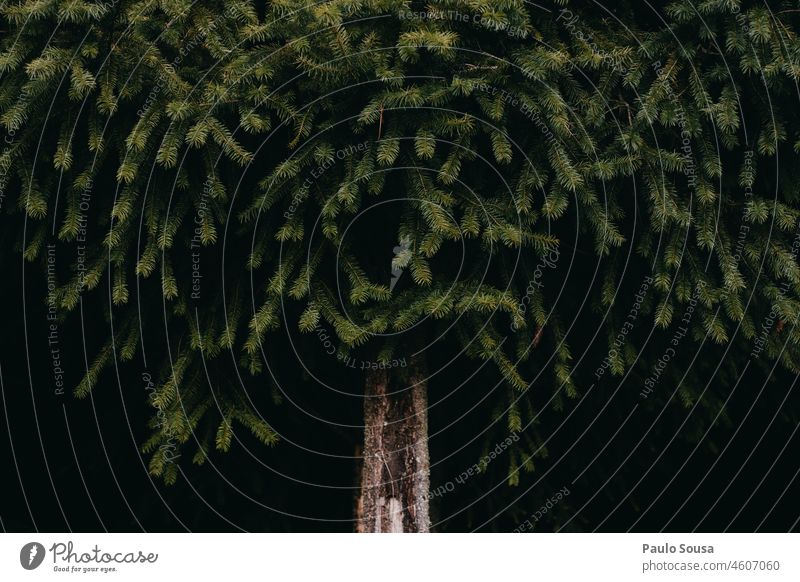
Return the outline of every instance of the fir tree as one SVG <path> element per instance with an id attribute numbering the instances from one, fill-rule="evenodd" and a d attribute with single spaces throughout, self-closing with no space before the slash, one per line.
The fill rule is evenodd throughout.
<path id="1" fill-rule="evenodd" d="M 162 364 L 152 396 L 152 437 L 144 444 L 152 473 L 171 483 L 179 476 L 172 443 L 202 464 L 213 450 L 228 451 L 240 426 L 269 446 L 279 437 L 235 374 L 218 372 L 232 356 L 239 372 L 263 379 L 264 392 L 283 390 L 270 367 L 272 337 L 326 336 L 331 345 L 298 366 L 333 356 L 339 365 L 364 362 L 364 463 L 357 517 L 358 531 L 428 531 L 427 382 L 437 381 L 424 356 L 432 342 L 456 342 L 465 355 L 494 369 L 504 389 L 490 392 L 505 433 L 526 434 L 511 450 L 507 479 L 513 486 L 545 446 L 534 424 L 543 407 L 561 411 L 603 377 L 636 375 L 645 401 L 670 377 L 687 406 L 697 401 L 705 386 L 682 376 L 693 345 L 717 344 L 726 357 L 800 372 L 800 299 L 798 169 L 790 161 L 800 150 L 796 100 L 800 60 L 796 3 L 717 0 L 667 2 L 658 14 L 637 2 L 618 2 L 613 9 L 561 0 L 543 7 L 520 0 L 449 0 L 427 3 L 390 0 L 165 1 L 14 0 L 0 3 L 0 127 L 0 183 L 5 211 L 18 214 L 20 249 L 26 260 L 46 267 L 48 243 L 72 259 L 51 296 L 61 318 L 73 317 L 84 294 L 107 294 L 109 334 L 74 394 L 86 398 L 110 366 L 143 357 L 142 329 L 155 323 L 167 329 L 167 349 L 148 355 Z M 606 358 L 598 368 L 574 370 L 572 315 L 582 311 L 586 288 Z M 661 334 L 665 350 L 648 349 L 654 334 Z"/>

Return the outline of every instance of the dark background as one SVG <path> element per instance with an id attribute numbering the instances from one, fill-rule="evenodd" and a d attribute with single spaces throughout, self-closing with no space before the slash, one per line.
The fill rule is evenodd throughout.
<path id="1" fill-rule="evenodd" d="M 4 470 L 0 514 L 5 531 L 351 531 L 357 468 L 353 456 L 362 437 L 359 428 L 338 428 L 310 419 L 308 412 L 359 425 L 359 375 L 339 369 L 341 394 L 315 387 L 288 356 L 277 357 L 275 370 L 297 404 L 285 400 L 268 419 L 279 432 L 311 451 L 284 441 L 272 448 L 262 446 L 241 429 L 229 454 L 215 453 L 204 467 L 190 464 L 191 452 L 180 459 L 181 477 L 171 487 L 149 477 L 141 448 L 152 409 L 147 405 L 141 365 L 137 360 L 105 375 L 87 400 L 55 395 L 47 345 L 44 279 L 39 265 L 24 265 L 17 251 L 5 250 L 2 289 L 2 400 L 0 461 Z M 785 531 L 797 528 L 800 458 L 798 454 L 796 378 L 751 367 L 733 391 L 735 377 L 716 373 L 712 355 L 695 366 L 712 379 L 716 396 L 733 394 L 721 416 L 713 403 L 692 412 L 667 398 L 675 387 L 663 379 L 655 391 L 661 397 L 642 403 L 634 383 L 600 382 L 578 406 L 568 402 L 564 412 L 545 412 L 537 429 L 547 441 L 547 459 L 537 459 L 535 473 L 523 473 L 517 487 L 503 485 L 509 462 L 502 454 L 486 474 L 473 477 L 432 503 L 436 531 L 510 531 L 525 521 L 552 495 L 566 485 L 571 493 L 535 526 L 537 531 L 628 531 L 722 531 Z M 431 404 L 449 395 L 445 403 L 431 407 L 430 422 L 431 441 L 432 487 L 451 481 L 480 458 L 485 442 L 501 442 L 506 435 L 499 425 L 484 433 L 492 412 L 478 402 L 496 383 L 481 375 L 451 396 L 447 392 L 475 369 L 475 362 L 461 362 L 429 385 Z M 106 327 L 104 289 L 83 299 L 84 334 L 76 317 L 61 326 L 67 385 L 75 385 L 85 364 L 83 337 L 90 355 Z M 255 398 L 272 398 L 263 377 L 246 380 Z M 449 358 L 449 346 L 443 345 L 429 353 L 432 370 Z M 0 236 L 2 248 L 13 249 L 8 231 Z M 585 373 L 589 376 L 603 356 L 596 353 Z M 290 353 L 287 345 L 272 343 L 275 353 Z M 344 457 L 340 459 L 311 452 L 317 450 Z M 164 349 L 154 339 L 149 351 Z M 467 445 L 455 454 L 454 442 Z M 313 343 L 299 348 L 314 351 Z M 638 409 L 624 422 L 637 402 Z"/>

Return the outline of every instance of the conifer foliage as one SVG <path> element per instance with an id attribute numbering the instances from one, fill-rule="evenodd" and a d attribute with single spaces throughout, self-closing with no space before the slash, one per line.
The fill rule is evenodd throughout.
<path id="1" fill-rule="evenodd" d="M 506 432 L 529 434 L 512 448 L 509 482 L 515 484 L 543 443 L 533 424 L 543 406 L 563 410 L 598 378 L 640 376 L 645 399 L 668 377 L 679 379 L 685 371 L 663 360 L 689 358 L 689 347 L 715 343 L 725 354 L 800 372 L 800 265 L 800 207 L 798 199 L 800 17 L 795 1 L 677 0 L 652 9 L 647 3 L 498 0 L 401 1 L 397 0 L 231 0 L 11 0 L 0 3 L 0 175 L 3 213 L 14 214 L 23 259 L 48 268 L 48 244 L 59 248 L 58 280 L 48 298 L 61 320 L 78 317 L 84 295 L 107 296 L 107 335 L 74 393 L 82 399 L 117 365 L 140 360 L 147 326 L 166 329 L 166 349 L 147 356 L 161 371 L 154 376 L 152 436 L 144 445 L 151 473 L 174 483 L 180 472 L 166 443 L 176 442 L 197 463 L 231 447 L 241 427 L 269 446 L 280 438 L 238 377 L 209 377 L 213 362 L 234 359 L 238 373 L 263 379 L 264 392 L 289 393 L 298 387 L 277 386 L 270 364 L 272 337 L 329 334 L 332 356 L 341 362 L 356 357 L 385 369 L 411 355 L 409 346 L 448 342 L 496 372 L 504 389 L 490 392 Z M 600 368 L 576 358 L 570 346 L 588 334 L 606 356 Z M 586 308 L 599 321 L 595 329 L 573 328 L 573 316 Z M 680 394 L 685 404 L 695 403 L 704 386 L 684 381 Z M 648 348 L 654 334 L 673 342 L 672 351 Z"/>

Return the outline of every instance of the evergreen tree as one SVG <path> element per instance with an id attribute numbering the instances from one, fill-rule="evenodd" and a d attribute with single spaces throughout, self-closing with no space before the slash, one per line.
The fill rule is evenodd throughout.
<path id="1" fill-rule="evenodd" d="M 658 386 L 673 383 L 686 406 L 698 402 L 706 386 L 686 371 L 696 346 L 716 344 L 731 377 L 747 362 L 800 372 L 800 295 L 798 182 L 793 160 L 800 148 L 796 100 L 800 55 L 797 3 L 738 0 L 679 0 L 656 7 L 624 0 L 611 7 L 558 0 L 541 5 L 518 0 L 448 0 L 425 3 L 394 0 L 160 1 L 13 0 L 0 3 L 0 123 L 4 136 L 0 159 L 3 211 L 18 213 L 20 252 L 47 270 L 50 244 L 65 258 L 49 300 L 59 319 L 73 317 L 85 293 L 106 294 L 109 335 L 74 394 L 85 398 L 110 366 L 144 357 L 146 326 L 164 325 L 166 349 L 146 352 L 161 365 L 152 395 L 152 438 L 143 444 L 153 473 L 171 484 L 179 477 L 176 445 L 198 463 L 232 446 L 237 425 L 271 446 L 279 437 L 239 375 L 253 374 L 276 399 L 289 396 L 269 362 L 287 357 L 270 349 L 282 338 L 315 337 L 315 352 L 293 355 L 313 380 L 316 365 L 363 369 L 364 461 L 356 519 L 358 531 L 427 531 L 430 527 L 427 434 L 427 383 L 448 381 L 425 361 L 430 346 L 446 341 L 500 376 L 491 405 L 505 428 L 495 434 L 525 434 L 511 446 L 507 480 L 513 485 L 546 445 L 535 423 L 544 408 L 562 411 L 594 384 L 613 376 L 639 378 L 638 399 L 658 398 Z M 602 341 L 603 362 L 577 369 L 571 343 Z M 573 324 L 589 306 L 594 327 Z M 703 405 L 716 404 L 726 388 L 718 385 Z"/>

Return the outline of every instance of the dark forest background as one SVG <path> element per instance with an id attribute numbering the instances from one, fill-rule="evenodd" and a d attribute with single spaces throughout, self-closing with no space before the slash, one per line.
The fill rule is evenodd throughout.
<path id="1" fill-rule="evenodd" d="M 108 372 L 87 400 L 55 395 L 48 349 L 44 275 L 39 265 L 23 265 L 7 225 L 12 216 L 0 216 L 0 246 L 3 250 L 2 307 L 0 466 L 4 467 L 0 514 L 4 531 L 310 531 L 351 531 L 357 464 L 354 459 L 363 431 L 313 421 L 307 413 L 335 412 L 335 417 L 357 427 L 361 418 L 361 373 L 337 365 L 339 393 L 319 388 L 305 377 L 290 355 L 290 346 L 273 340 L 270 348 L 284 366 L 276 371 L 296 402 L 282 401 L 279 413 L 266 416 L 278 431 L 305 448 L 283 440 L 273 448 L 264 447 L 241 430 L 229 454 L 212 454 L 211 463 L 198 467 L 181 458 L 182 475 L 174 486 L 149 478 L 140 448 L 148 433 L 145 425 L 151 414 L 140 363 L 120 365 L 118 377 Z M 749 368 L 734 390 L 736 378 L 714 373 L 719 352 L 698 357 L 700 374 L 713 379 L 715 394 L 734 394 L 715 423 L 718 407 L 699 407 L 692 413 L 673 398 L 674 385 L 660 383 L 653 398 L 632 413 L 642 379 L 634 374 L 617 390 L 618 380 L 601 381 L 578 406 L 569 401 L 563 413 L 546 412 L 537 430 L 549 439 L 547 459 L 537 459 L 534 473 L 523 473 L 517 486 L 500 485 L 508 471 L 508 459 L 501 455 L 487 471 L 433 501 L 435 531 L 511 531 L 532 515 L 548 497 L 566 485 L 571 494 L 535 526 L 537 531 L 658 531 L 784 531 L 797 528 L 798 456 L 796 378 L 780 370 Z M 480 458 L 484 441 L 475 438 L 488 424 L 482 397 L 496 382 L 480 375 L 430 412 L 431 451 L 433 488 L 452 480 Z M 63 360 L 68 387 L 76 385 L 85 362 L 84 340 L 90 354 L 105 333 L 106 289 L 85 295 L 82 306 L 84 331 L 78 317 L 61 326 Z M 460 361 L 429 385 L 432 404 L 475 370 L 476 362 Z M 275 405 L 262 377 L 245 378 L 252 397 Z M 146 328 L 151 353 L 165 349 L 157 318 Z M 579 329 L 595 329 L 594 314 L 586 313 L 571 340 L 576 353 L 582 352 Z M 449 345 L 429 351 L 431 369 L 450 359 Z M 583 377 L 589 378 L 604 354 L 590 351 Z M 319 351 L 314 335 L 297 348 L 311 357 Z"/>

